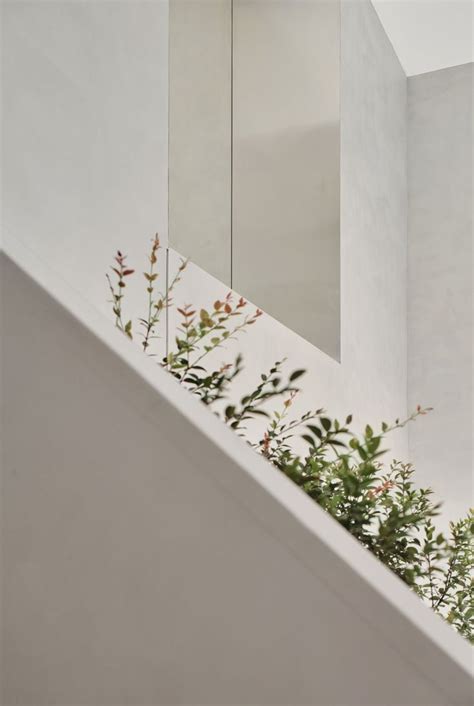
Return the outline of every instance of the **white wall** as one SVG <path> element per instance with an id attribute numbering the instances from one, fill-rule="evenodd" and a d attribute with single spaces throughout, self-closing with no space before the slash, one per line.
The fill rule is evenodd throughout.
<path id="1" fill-rule="evenodd" d="M 352 661 L 348 679 L 335 679 L 328 663 L 315 671 L 330 642 L 345 650 L 336 663 L 365 658 L 373 630 L 342 602 L 329 613 L 326 600 L 345 582 L 338 580 L 305 603 L 303 613 L 283 612 L 298 578 L 314 587 L 315 576 L 294 559 L 294 550 L 306 546 L 307 537 L 282 527 L 281 536 L 295 539 L 289 552 L 259 529 L 270 506 L 254 506 L 252 523 L 243 522 L 231 499 L 242 469 L 233 465 L 223 488 L 221 455 L 214 458 L 214 481 L 207 480 L 211 464 L 202 463 L 200 473 L 176 474 L 175 469 L 201 460 L 198 453 L 190 456 L 180 428 L 175 426 L 171 455 L 165 465 L 155 467 L 155 458 L 169 444 L 174 417 L 140 381 L 37 288 L 10 272 L 7 393 L 3 414 L 9 433 L 8 468 L 6 577 L 8 694 L 25 703 L 67 703 L 72 692 L 83 703 L 102 703 L 193 700 L 211 683 L 215 703 L 225 703 L 231 683 L 243 697 L 263 674 L 262 699 L 313 697 L 307 675 L 317 675 L 316 690 L 342 702 L 361 673 L 360 662 Z M 156 228 L 166 229 L 166 3 L 94 3 L 7 2 L 3 4 L 4 229 L 31 248 L 34 260 L 44 259 L 99 309 L 106 296 L 101 277 L 111 250 L 118 246 L 138 257 Z M 340 365 L 267 316 L 237 348 L 247 353 L 249 380 L 282 355 L 310 370 L 301 407 L 325 405 L 338 416 L 353 411 L 359 424 L 402 416 L 406 409 L 406 187 L 406 79 L 369 1 L 344 3 L 342 10 L 342 361 Z M 371 669 L 366 682 L 357 681 L 359 703 L 379 705 L 390 684 L 401 688 L 392 703 L 444 703 L 443 687 L 464 689 L 464 681 L 451 674 L 435 687 L 414 671 L 407 678 L 406 663 L 388 643 L 382 657 L 377 643 L 373 658 L 381 659 L 381 670 Z M 287 643 L 290 635 L 298 639 L 298 651 L 310 657 L 308 670 L 287 680 L 287 659 L 272 646 Z M 206 300 L 218 294 L 216 282 L 194 269 L 179 298 Z M 247 622 L 228 624 L 227 594 L 238 584 L 251 608 Z M 218 563 L 233 559 L 210 585 L 201 560 Z M 227 663 L 223 649 L 234 624 L 240 630 Z M 325 636 L 324 644 L 316 643 L 308 613 L 319 616 L 317 630 Z M 245 665 L 246 673 L 209 669 L 221 663 Z M 405 433 L 395 440 L 396 456 L 408 457 Z M 346 618 L 356 621 L 346 643 L 342 638 Z M 386 632 L 400 625 L 397 613 L 389 613 Z M 280 501 L 296 492 L 291 485 L 279 486 Z M 259 641 L 248 641 L 247 625 L 259 629 Z M 417 641 L 413 659 L 431 657 Z M 157 695 L 156 670 L 163 669 L 162 693 Z M 209 617 L 218 614 L 217 633 L 209 630 Z M 32 435 L 29 444 L 23 443 L 25 418 Z M 176 521 L 178 508 L 190 521 L 186 527 Z M 185 684 L 178 669 L 184 664 L 190 671 Z M 463 701 L 460 693 L 446 696 L 447 702 Z M 110 344 L 120 348 L 128 343 L 117 337 Z M 181 579 L 191 565 L 193 582 Z M 413 642 L 400 634 L 401 649 Z M 204 651 L 202 634 L 213 637 Z M 158 446 L 157 427 L 166 424 Z M 204 659 L 193 672 L 196 654 Z M 288 569 L 282 575 L 283 552 Z M 247 581 L 258 574 L 258 586 Z M 200 449 L 211 446 L 204 437 Z"/>
<path id="2" fill-rule="evenodd" d="M 409 78 L 409 387 L 409 402 L 411 406 L 419 402 L 433 405 L 436 410 L 425 420 L 410 429 L 410 453 L 418 468 L 420 478 L 427 484 L 432 484 L 438 495 L 444 499 L 447 517 L 453 519 L 466 512 L 473 499 L 473 420 L 472 403 L 473 381 L 473 259 L 473 183 L 472 179 L 473 147 L 472 128 L 473 64 L 460 66 Z"/>
<path id="3" fill-rule="evenodd" d="M 117 247 L 130 253 L 131 262 L 143 269 L 139 260 L 156 230 L 167 238 L 168 0 L 135 0 L 52 2 L 41 0 L 16 2 L 8 0 L 2 3 L 2 82 L 3 202 L 2 229 L 29 246 L 102 311 L 108 307 L 104 273 Z"/>
<path id="4" fill-rule="evenodd" d="M 233 177 L 232 286 L 274 317 L 336 360 L 340 359 L 340 47 L 341 29 L 339 0 L 301 0 L 295 3 L 284 0 L 233 0 Z"/>
<path id="5" fill-rule="evenodd" d="M 107 308 L 103 273 L 116 246 L 130 253 L 132 264 L 141 269 L 141 258 L 155 229 L 166 231 L 167 195 L 167 2 L 158 0 L 150 2 L 6 2 L 3 7 L 4 201 L 3 228 L 24 242 L 99 308 Z M 406 289 L 405 76 L 369 0 L 342 3 L 341 228 L 341 365 L 268 316 L 238 345 L 248 357 L 247 380 L 252 380 L 276 359 L 289 356 L 291 366 L 309 368 L 301 408 L 326 406 L 332 414 L 341 416 L 353 411 L 359 425 L 393 419 L 406 413 Z M 176 303 L 213 301 L 218 291 L 212 278 L 187 276 Z M 407 457 L 405 433 L 393 440 L 394 454 Z M 131 307 L 138 313 L 142 302 L 141 285 Z"/>
<path id="6" fill-rule="evenodd" d="M 295 408 L 295 412 L 323 406 L 339 418 L 351 411 L 359 428 L 368 422 L 376 425 L 405 415 L 407 410 L 406 291 L 406 78 L 370 2 L 356 1 L 342 3 L 341 148 L 341 364 L 337 362 L 270 317 L 265 316 L 228 352 L 223 351 L 215 357 L 218 363 L 232 358 L 232 351 L 243 350 L 248 365 L 235 394 L 246 391 L 273 362 L 288 356 L 288 368 L 305 367 L 310 372 L 303 380 L 304 392 Z M 208 304 L 227 290 L 197 268 L 192 268 L 183 282 L 177 301 Z M 406 432 L 401 432 L 389 440 L 395 457 L 404 459 L 408 457 Z"/>
<path id="7" fill-rule="evenodd" d="M 2 496 L 4 690 L 2 704 L 118 706 L 189 704 L 227 705 L 324 704 L 328 706 L 467 705 L 471 687 L 469 646 L 340 526 L 286 478 L 255 453 L 122 336 L 108 322 L 16 245 L 8 250 L 29 274 L 48 287 L 48 294 L 5 256 L 0 256 L 2 303 L 6 335 L 3 340 L 5 384 L 2 417 L 7 439 L 3 459 L 4 486 Z"/>
<path id="8" fill-rule="evenodd" d="M 408 76 L 416 75 L 470 62 L 473 58 L 474 21 L 473 4 L 471 0 L 372 0 L 375 8 Z"/>
<path id="9" fill-rule="evenodd" d="M 169 125 L 169 243 L 221 281 L 230 285 L 232 252 L 231 235 L 232 207 L 231 203 L 232 97 L 232 6 L 230 0 L 170 0 L 169 74 L 170 104 Z"/>
<path id="10" fill-rule="evenodd" d="M 338 360 L 340 349 L 340 2 L 333 0 L 249 0 L 172 0 L 170 7 L 170 148 L 169 153 L 170 245 L 222 282 L 232 286 L 286 325 Z"/>

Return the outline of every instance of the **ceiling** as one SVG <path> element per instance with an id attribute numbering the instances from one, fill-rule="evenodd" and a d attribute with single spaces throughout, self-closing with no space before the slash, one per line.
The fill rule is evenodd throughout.
<path id="1" fill-rule="evenodd" d="M 372 0 L 374 6 L 404 69 L 408 76 L 432 71 L 473 61 L 473 19 L 474 13 L 473 0 Z"/>

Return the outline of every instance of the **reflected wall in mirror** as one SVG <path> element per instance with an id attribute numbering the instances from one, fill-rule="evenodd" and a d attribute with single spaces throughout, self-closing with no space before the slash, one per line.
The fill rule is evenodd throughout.
<path id="1" fill-rule="evenodd" d="M 171 246 L 224 283 L 231 285 L 231 261 L 232 93 L 232 0 L 169 0 L 169 241 Z"/>
<path id="2" fill-rule="evenodd" d="M 171 246 L 331 356 L 339 360 L 340 331 L 340 2 L 336 0 L 170 0 L 170 200 L 169 229 Z"/>

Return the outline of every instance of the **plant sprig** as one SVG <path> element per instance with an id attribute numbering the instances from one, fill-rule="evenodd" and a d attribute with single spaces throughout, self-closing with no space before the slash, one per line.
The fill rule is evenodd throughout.
<path id="1" fill-rule="evenodd" d="M 111 268 L 117 278 L 116 287 L 113 284 L 109 273 L 106 276 L 112 298 L 112 308 L 115 315 L 115 323 L 117 327 L 131 339 L 133 338 L 132 329 L 132 321 L 130 320 L 124 324 L 122 302 L 124 295 L 124 290 L 126 286 L 126 278 L 134 273 L 133 269 L 127 267 L 125 261 L 127 258 L 118 250 L 115 257 L 115 264 Z"/>
<path id="2" fill-rule="evenodd" d="M 352 414 L 342 422 L 332 418 L 321 408 L 291 419 L 290 412 L 299 388 L 295 384 L 306 371 L 299 369 L 285 376 L 283 372 L 284 361 L 278 361 L 237 404 L 228 401 L 233 381 L 243 370 L 242 356 L 237 356 L 233 363 L 223 363 L 213 371 L 206 368 L 208 356 L 245 331 L 258 320 L 263 312 L 246 313 L 248 302 L 229 293 L 223 300 L 216 300 L 208 309 L 187 305 L 177 309 L 180 316 L 175 338 L 175 350 L 169 351 L 160 364 L 207 406 L 226 400 L 223 411 L 216 411 L 223 421 L 252 445 L 254 449 L 293 481 L 412 589 L 463 636 L 474 643 L 474 515 L 472 509 L 467 516 L 450 525 L 450 537 L 435 530 L 434 518 L 439 514 L 440 503 L 434 502 L 431 488 L 417 488 L 414 482 L 414 468 L 409 464 L 393 461 L 387 469 L 383 463 L 385 439 L 390 432 L 404 427 L 432 409 L 419 406 L 408 418 L 389 424 L 383 421 L 379 432 L 367 424 L 362 434 L 352 432 Z M 138 321 L 142 330 L 142 350 L 149 355 L 152 340 L 158 336 L 162 312 L 172 305 L 171 292 L 180 280 L 188 261 L 182 261 L 164 295 L 155 289 L 160 242 L 157 234 L 153 240 L 146 273 L 147 313 Z M 132 320 L 124 321 L 123 302 L 128 277 L 135 272 L 126 265 L 126 257 L 118 250 L 112 270 L 116 278 L 115 285 L 106 274 L 116 327 L 132 339 Z M 261 418 L 268 419 L 262 438 L 256 443 L 250 442 L 247 426 Z M 283 401 L 277 411 L 271 408 L 275 400 Z M 295 443 L 304 445 L 304 451 L 298 454 Z"/>

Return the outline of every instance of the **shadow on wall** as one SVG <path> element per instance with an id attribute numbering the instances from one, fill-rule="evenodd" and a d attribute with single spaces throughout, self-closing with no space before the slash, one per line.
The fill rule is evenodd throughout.
<path id="1" fill-rule="evenodd" d="M 339 153 L 340 130 L 338 124 L 328 124 L 316 129 L 311 126 L 236 139 L 234 143 L 233 250 L 233 287 L 263 309 L 335 359 L 340 358 L 340 185 L 339 160 L 333 157 Z"/>

